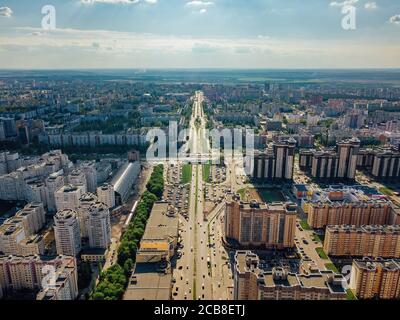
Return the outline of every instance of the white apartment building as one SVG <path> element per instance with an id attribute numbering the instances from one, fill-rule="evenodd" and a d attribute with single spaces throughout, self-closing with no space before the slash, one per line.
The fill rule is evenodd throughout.
<path id="1" fill-rule="evenodd" d="M 49 212 L 54 212 L 57 210 L 56 205 L 55 194 L 58 190 L 64 186 L 65 182 L 64 176 L 63 174 L 63 170 L 57 172 L 52 174 L 47 178 L 45 182 L 47 189 L 47 208 Z"/>
<path id="2" fill-rule="evenodd" d="M 87 182 L 85 173 L 82 170 L 78 169 L 74 169 L 68 176 L 68 183 L 77 186 L 82 186 L 85 194 L 87 191 Z"/>
<path id="3" fill-rule="evenodd" d="M 111 232 L 110 213 L 108 208 L 105 204 L 101 203 L 96 203 L 90 207 L 89 211 L 88 220 L 88 226 L 89 244 L 91 248 L 100 249 L 107 249 L 111 243 Z"/>
<path id="4" fill-rule="evenodd" d="M 81 239 L 78 215 L 76 211 L 68 209 L 58 211 L 54 217 L 54 229 L 57 253 L 70 256 L 77 256 L 81 250 Z"/>
<path id="5" fill-rule="evenodd" d="M 101 202 L 107 205 L 109 209 L 115 207 L 116 202 L 115 197 L 115 195 L 114 186 L 110 184 L 105 184 L 98 188 L 97 189 L 97 193 L 99 202 Z"/>
<path id="6" fill-rule="evenodd" d="M 97 172 L 96 165 L 95 161 L 86 161 L 80 165 L 81 169 L 84 173 L 86 178 L 87 191 L 92 193 L 96 193 L 97 183 Z"/>
<path id="7" fill-rule="evenodd" d="M 90 207 L 98 202 L 98 197 L 95 195 L 91 193 L 85 193 L 80 199 L 80 205 L 78 209 L 77 209 L 79 224 L 80 222 L 81 237 L 84 238 L 88 238 L 88 219 L 89 211 Z"/>
<path id="8" fill-rule="evenodd" d="M 33 180 L 35 181 L 30 181 L 26 183 L 25 188 L 25 197 L 28 202 L 32 202 L 43 203 L 44 207 L 48 207 L 47 201 L 48 195 L 48 191 L 46 186 L 45 183 L 39 180 Z"/>
<path id="9" fill-rule="evenodd" d="M 55 197 L 56 207 L 58 211 L 66 209 L 71 209 L 75 210 L 79 207 L 80 203 L 80 199 L 85 192 L 85 190 L 83 186 L 77 186 L 69 184 L 67 185 L 62 187 L 55 193 Z"/>

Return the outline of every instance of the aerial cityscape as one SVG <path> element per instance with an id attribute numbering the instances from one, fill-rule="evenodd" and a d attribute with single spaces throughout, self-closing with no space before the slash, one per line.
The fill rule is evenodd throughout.
<path id="1" fill-rule="evenodd" d="M 400 300 L 400 77 L 399 48 L 400 6 L 392 1 L 311 1 L 330 26 L 315 30 L 315 20 L 298 27 L 299 39 L 287 38 L 287 28 L 273 36 L 256 34 L 251 40 L 247 34 L 259 29 L 260 8 L 289 19 L 312 8 L 309 2 L 302 10 L 291 1 L 255 0 L 252 8 L 225 8 L 229 0 L 168 2 L 175 10 L 165 24 L 158 17 L 168 10 L 164 0 L 122 1 L 54 1 L 54 5 L 24 0 L 26 8 L 11 1 L 0 1 L 0 300 L 169 301 L 330 300 Z M 189 22 L 171 19 L 183 12 L 194 20 L 205 19 L 204 30 L 192 26 L 180 35 L 173 31 Z M 152 11 L 152 27 L 133 24 L 129 30 L 123 21 L 129 11 L 142 25 Z M 225 30 L 240 11 L 244 16 L 228 37 Z M 353 40 L 348 52 L 339 58 L 335 46 L 344 46 Z M 335 34 L 326 48 L 321 40 L 324 33 Z M 241 313 L 239 304 L 237 310 L 218 309 L 222 314 Z M 371 31 L 367 22 L 384 32 Z M 106 13 L 116 17 L 111 22 L 105 17 Z M 256 21 L 244 28 L 251 16 Z M 352 19 L 357 13 L 357 27 Z"/>

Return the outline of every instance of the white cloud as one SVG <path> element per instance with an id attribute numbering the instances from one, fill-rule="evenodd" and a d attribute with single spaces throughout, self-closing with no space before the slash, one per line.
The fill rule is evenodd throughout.
<path id="1" fill-rule="evenodd" d="M 10 9 L 12 8 L 6 7 L 0 7 L 0 16 L 5 17 L 11 17 L 13 13 L 14 12 Z"/>
<path id="2" fill-rule="evenodd" d="M 186 4 L 187 7 L 206 7 L 213 6 L 214 4 L 214 2 L 210 1 L 199 0 L 196 0 L 188 2 Z"/>
<path id="3" fill-rule="evenodd" d="M 364 6 L 365 9 L 368 10 L 374 10 L 378 8 L 377 4 L 375 3 L 377 2 L 367 2 Z"/>
<path id="4" fill-rule="evenodd" d="M 400 23 L 400 14 L 396 14 L 398 15 L 395 15 L 391 17 L 390 17 L 389 21 L 390 23 L 399 25 Z"/>
<path id="5" fill-rule="evenodd" d="M 89 4 L 91 5 L 96 3 L 113 4 L 137 4 L 141 2 L 142 0 L 80 0 L 81 3 L 85 4 Z M 143 0 L 145 2 L 149 4 L 155 4 L 159 1 L 157 0 Z"/>
<path id="6" fill-rule="evenodd" d="M 357 4 L 359 0 L 347 0 L 340 2 L 334 1 L 330 3 L 330 6 L 335 7 L 354 6 L 353 5 Z"/>

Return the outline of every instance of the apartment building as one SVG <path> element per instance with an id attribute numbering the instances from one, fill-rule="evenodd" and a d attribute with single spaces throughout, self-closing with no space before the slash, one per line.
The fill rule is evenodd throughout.
<path id="1" fill-rule="evenodd" d="M 87 190 L 88 192 L 95 193 L 97 188 L 97 175 L 96 162 L 94 161 L 86 161 L 82 163 L 79 166 L 84 173 L 85 174 Z"/>
<path id="2" fill-rule="evenodd" d="M 73 210 L 67 209 L 58 211 L 54 217 L 54 230 L 57 252 L 59 254 L 71 256 L 76 256 L 80 253 L 81 249 L 81 237 L 78 216 L 77 212 Z"/>
<path id="3" fill-rule="evenodd" d="M 295 149 L 297 143 L 295 139 L 290 138 L 285 141 L 275 142 L 263 152 L 255 152 L 253 169 L 251 174 L 251 178 L 265 181 L 280 180 L 292 180 L 294 171 Z"/>
<path id="4" fill-rule="evenodd" d="M 45 214 L 42 204 L 29 204 L 21 210 L 13 217 L 5 221 L 0 227 L 0 252 L 6 255 L 29 255 L 44 252 L 43 239 L 34 235 L 45 225 Z"/>
<path id="5" fill-rule="evenodd" d="M 400 263 L 391 260 L 365 258 L 361 260 L 353 260 L 350 282 L 350 287 L 358 299 L 373 299 L 377 298 L 382 299 L 400 299 Z"/>
<path id="6" fill-rule="evenodd" d="M 115 207 L 115 195 L 114 186 L 113 186 L 110 184 L 105 184 L 100 187 L 97 188 L 97 194 L 99 202 L 101 202 L 107 205 L 110 209 L 114 207 Z"/>
<path id="7" fill-rule="evenodd" d="M 346 256 L 394 258 L 400 258 L 400 226 L 396 225 L 390 226 L 385 225 L 371 226 L 363 226 L 359 227 L 355 226 L 342 225 L 340 226 L 328 226 L 326 229 L 324 245 L 324 250 L 328 255 L 335 256 Z"/>
<path id="8" fill-rule="evenodd" d="M 400 153 L 397 149 L 393 148 L 388 148 L 384 149 L 379 149 L 374 152 L 374 160 L 372 170 L 371 172 L 373 177 L 379 180 L 394 180 L 398 181 L 400 178 Z"/>
<path id="9" fill-rule="evenodd" d="M 66 209 L 70 209 L 75 210 L 79 207 L 80 203 L 80 199 L 85 192 L 85 187 L 83 186 L 77 186 L 69 184 L 67 185 L 62 187 L 55 193 L 55 197 L 56 207 L 58 211 Z"/>
<path id="10" fill-rule="evenodd" d="M 322 180 L 355 180 L 357 165 L 359 160 L 358 156 L 360 149 L 360 141 L 354 137 L 352 139 L 344 140 L 338 143 L 336 148 L 329 148 L 317 151 L 315 150 L 301 150 L 299 161 L 300 169 L 306 172 L 311 172 L 311 176 L 315 179 Z"/>
<path id="11" fill-rule="evenodd" d="M 19 291 L 24 289 L 34 291 L 43 289 L 42 285 L 42 281 L 49 271 L 54 270 L 56 278 L 57 279 L 65 278 L 65 288 L 69 293 L 68 295 L 72 300 L 77 298 L 78 292 L 78 284 L 77 267 L 75 257 L 63 256 L 51 257 L 35 255 L 26 257 L 16 256 L 8 256 L 0 257 L 0 287 L 2 287 L 5 294 Z M 66 292 L 64 292 L 64 296 L 66 296 Z"/>
<path id="12" fill-rule="evenodd" d="M 228 241 L 233 240 L 242 246 L 252 246 L 281 249 L 287 248 L 291 248 L 295 246 L 294 242 L 297 213 L 297 205 L 290 203 L 275 203 L 269 204 L 254 202 L 248 203 L 240 202 L 235 198 L 226 200 L 225 223 L 225 237 Z"/>
<path id="13" fill-rule="evenodd" d="M 342 179 L 349 179 L 354 180 L 356 173 L 357 160 L 358 154 L 360 147 L 360 141 L 356 138 L 351 139 L 342 141 L 337 144 L 338 150 L 339 161 L 338 166 L 337 178 Z"/>
<path id="14" fill-rule="evenodd" d="M 88 230 L 89 244 L 90 248 L 97 249 L 107 249 L 111 243 L 111 230 L 110 213 L 108 208 L 105 204 L 98 202 L 90 207 L 88 211 L 88 220 L 87 224 Z"/>
<path id="15" fill-rule="evenodd" d="M 303 199 L 302 206 L 308 214 L 308 223 L 311 227 L 319 229 L 324 228 L 328 225 L 354 225 L 358 226 L 365 225 L 379 225 L 392 224 L 399 220 L 397 218 L 398 211 L 394 210 L 391 202 L 385 199 L 367 196 L 360 190 L 349 188 L 344 188 L 340 189 L 334 188 L 330 188 L 322 190 L 318 190 L 314 192 L 310 199 Z"/>
<path id="16" fill-rule="evenodd" d="M 57 210 L 56 205 L 55 194 L 58 190 L 64 186 L 65 182 L 64 176 L 63 174 L 63 170 L 62 170 L 49 175 L 49 176 L 45 181 L 45 182 L 47 189 L 47 208 L 49 212 L 54 212 Z"/>
<path id="17" fill-rule="evenodd" d="M 290 273 L 285 269 L 281 267 L 277 267 L 270 269 L 265 268 L 260 262 L 260 257 L 256 254 L 250 251 L 237 251 L 235 256 L 234 277 L 234 300 L 342 300 L 346 299 L 345 280 L 343 276 L 330 271 L 313 270 L 307 274 Z"/>
<path id="18" fill-rule="evenodd" d="M 76 211 L 78 215 L 78 218 L 80 227 L 81 237 L 83 238 L 87 238 L 89 237 L 88 232 L 88 223 L 89 209 L 98 202 L 98 197 L 94 194 L 90 193 L 86 193 L 79 199 L 80 203 L 79 207 Z"/>
<path id="19" fill-rule="evenodd" d="M 82 187 L 84 193 L 88 192 L 87 191 L 87 182 L 85 173 L 82 170 L 78 169 L 74 169 L 68 176 L 68 183 L 75 186 L 79 186 Z"/>
<path id="20" fill-rule="evenodd" d="M 333 150 L 325 150 L 321 151 L 317 151 L 313 154 L 311 172 L 312 177 L 316 179 L 323 180 L 332 180 L 337 178 L 337 175 L 339 163 L 339 157 L 337 153 Z"/>

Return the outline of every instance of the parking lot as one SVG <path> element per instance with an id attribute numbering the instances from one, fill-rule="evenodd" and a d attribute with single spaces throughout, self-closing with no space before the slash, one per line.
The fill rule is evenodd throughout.
<path id="1" fill-rule="evenodd" d="M 179 210 L 180 214 L 187 220 L 188 220 L 189 198 L 188 186 L 184 186 L 177 184 L 179 185 L 167 185 L 165 188 L 163 197 L 164 201 L 168 202 Z"/>
<path id="2" fill-rule="evenodd" d="M 213 184 L 223 183 L 226 179 L 226 170 L 225 166 L 213 165 L 210 168 L 210 180 L 211 180 Z"/>
<path id="3" fill-rule="evenodd" d="M 316 249 L 323 247 L 323 243 L 317 240 L 314 235 L 314 231 L 310 230 L 304 230 L 298 221 L 296 229 L 296 233 L 295 242 L 297 249 L 302 259 L 302 263 L 305 265 L 310 265 L 318 267 L 321 270 L 325 270 L 327 264 L 331 263 L 331 260 L 329 258 L 325 259 L 321 257 L 318 253 Z"/>

